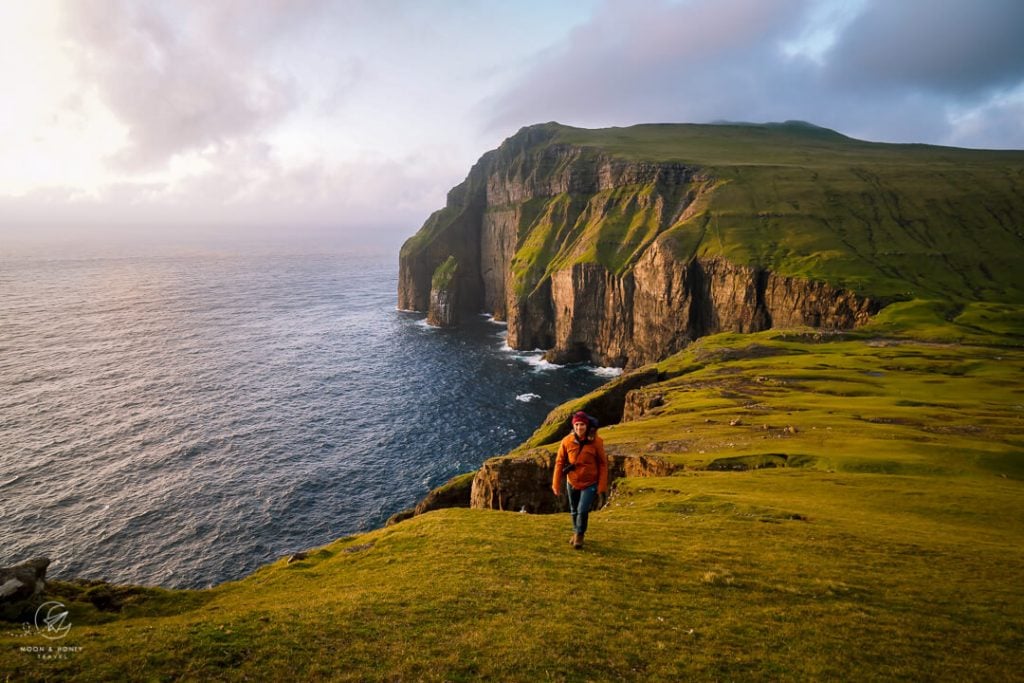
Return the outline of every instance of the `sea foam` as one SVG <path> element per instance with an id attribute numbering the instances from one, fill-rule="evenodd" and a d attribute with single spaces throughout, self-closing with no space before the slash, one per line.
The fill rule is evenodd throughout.
<path id="1" fill-rule="evenodd" d="M 492 324 L 504 327 L 508 325 L 507 321 L 502 321 L 496 320 L 492 314 L 484 313 L 480 314 L 486 321 Z"/>

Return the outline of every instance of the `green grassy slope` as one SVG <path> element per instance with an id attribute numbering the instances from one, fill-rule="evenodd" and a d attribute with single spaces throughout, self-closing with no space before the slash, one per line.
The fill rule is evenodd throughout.
<path id="1" fill-rule="evenodd" d="M 645 125 L 619 129 L 586 130 L 546 124 L 555 134 L 545 145 L 568 144 L 583 148 L 585 159 L 601 154 L 642 162 L 678 162 L 702 169 L 691 185 L 672 190 L 638 184 L 586 197 L 557 196 L 545 201 L 551 206 L 575 203 L 576 211 L 559 213 L 553 225 L 550 211 L 541 211 L 537 220 L 521 226 L 516 272 L 530 270 L 536 277 L 517 280 L 521 293 L 535 286 L 542 275 L 575 262 L 599 262 L 618 274 L 629 268 L 638 253 L 660 232 L 673 233 L 681 258 L 722 256 L 737 264 L 763 266 L 782 274 L 817 279 L 885 299 L 941 298 L 1024 302 L 1024 275 L 1016 265 L 1024 244 L 1024 152 L 971 150 L 930 146 L 868 143 L 804 123 L 759 125 Z M 549 235 L 559 230 L 558 248 L 535 249 L 539 235 Z M 695 197 L 700 200 L 688 210 L 680 213 L 681 201 Z"/>
<path id="2" fill-rule="evenodd" d="M 1019 680 L 1024 630 L 1024 596 L 1018 587 L 1024 564 L 1024 320 L 1020 307 L 916 302 L 896 306 L 876 322 L 853 333 L 825 336 L 808 329 L 707 337 L 658 365 L 666 380 L 645 390 L 662 392 L 665 404 L 640 420 L 601 429 L 610 450 L 657 455 L 687 467 L 671 477 L 621 480 L 608 507 L 593 515 L 585 551 L 570 550 L 568 515 L 540 516 L 460 509 L 435 511 L 384 529 L 337 541 L 292 564 L 280 561 L 242 580 L 204 591 L 159 591 L 140 594 L 120 613 L 103 613 L 63 592 L 74 626 L 62 645 L 83 648 L 61 660 L 45 661 L 19 648 L 53 644 L 0 628 L 0 680 L 266 680 L 304 678 L 338 680 L 863 680 L 868 679 Z"/>

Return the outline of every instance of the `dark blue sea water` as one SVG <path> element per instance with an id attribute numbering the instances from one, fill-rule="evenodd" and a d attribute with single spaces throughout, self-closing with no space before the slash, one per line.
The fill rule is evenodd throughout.
<path id="1" fill-rule="evenodd" d="M 0 259 L 0 566 L 42 555 L 53 558 L 49 576 L 94 578 L 177 587 L 200 587 L 239 577 L 284 554 L 326 543 L 337 537 L 380 526 L 392 513 L 414 505 L 429 489 L 522 442 L 553 407 L 608 380 L 592 368 L 547 368 L 533 355 L 504 350 L 503 327 L 480 317 L 456 332 L 427 328 L 421 314 L 396 311 L 397 258 L 394 253 L 288 253 L 221 249 L 117 257 L 61 258 L 6 256 Z"/>

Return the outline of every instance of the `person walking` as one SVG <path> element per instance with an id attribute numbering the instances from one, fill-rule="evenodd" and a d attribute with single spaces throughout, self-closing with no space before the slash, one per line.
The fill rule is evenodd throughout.
<path id="1" fill-rule="evenodd" d="M 587 528 L 589 511 L 598 493 L 608 493 L 608 462 L 602 439 L 597 434 L 597 421 L 581 410 L 572 416 L 572 432 L 561 441 L 555 462 L 552 489 L 556 496 L 562 496 L 563 488 L 567 488 L 574 532 L 569 543 L 576 549 L 582 549 Z"/>

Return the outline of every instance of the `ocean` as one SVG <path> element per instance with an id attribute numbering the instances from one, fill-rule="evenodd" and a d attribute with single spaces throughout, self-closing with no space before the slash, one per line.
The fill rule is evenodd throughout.
<path id="1" fill-rule="evenodd" d="M 279 557 L 383 525 L 391 514 L 416 504 L 430 489 L 510 449 L 529 436 L 554 406 L 603 384 L 613 372 L 592 367 L 550 367 L 535 353 L 512 352 L 504 343 L 505 327 L 479 315 L 456 331 L 427 327 L 424 315 L 396 310 L 397 253 L 219 248 L 122 255 L 0 256 L 0 566 L 40 556 L 51 557 L 50 578 L 99 578 L 117 582 L 196 588 L 238 578 Z"/>

